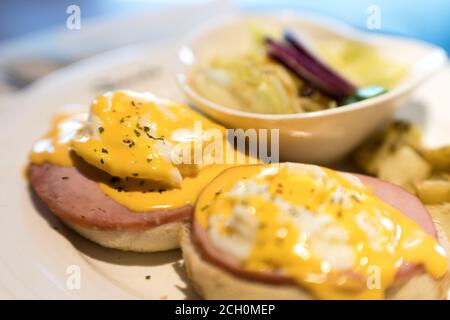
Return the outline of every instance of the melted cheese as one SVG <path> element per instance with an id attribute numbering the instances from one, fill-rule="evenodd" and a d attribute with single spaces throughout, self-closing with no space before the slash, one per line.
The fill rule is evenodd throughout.
<path id="1" fill-rule="evenodd" d="M 256 272 L 274 272 L 291 278 L 319 298 L 328 299 L 380 299 L 384 297 L 385 291 L 394 281 L 399 268 L 406 262 L 423 266 L 428 273 L 437 279 L 447 273 L 448 261 L 443 249 L 434 238 L 427 234 L 413 221 L 378 198 L 356 178 L 317 166 L 286 163 L 279 166 L 244 166 L 229 169 L 214 179 L 206 188 L 199 198 L 196 206 L 195 219 L 206 231 L 216 247 L 239 261 L 244 269 Z"/>
<path id="2" fill-rule="evenodd" d="M 175 152 L 173 146 L 188 145 L 187 151 L 191 152 L 195 142 L 201 141 L 206 142 L 211 141 L 211 137 L 200 136 L 193 128 L 195 121 L 201 121 L 203 131 L 214 128 L 223 134 L 224 128 L 210 121 L 184 106 L 159 99 L 149 94 L 139 94 L 128 92 L 117 92 L 101 96 L 92 104 L 90 114 L 83 113 L 58 115 L 53 120 L 51 130 L 42 138 L 35 143 L 30 154 L 30 163 L 41 164 L 47 162 L 62 166 L 74 166 L 99 184 L 102 191 L 111 198 L 133 211 L 144 212 L 161 209 L 172 209 L 195 203 L 198 195 L 207 183 L 231 164 L 208 164 L 202 163 L 182 164 L 173 164 L 170 157 L 165 152 Z M 231 148 L 225 141 L 224 148 Z M 213 155 L 205 152 L 206 157 Z"/>

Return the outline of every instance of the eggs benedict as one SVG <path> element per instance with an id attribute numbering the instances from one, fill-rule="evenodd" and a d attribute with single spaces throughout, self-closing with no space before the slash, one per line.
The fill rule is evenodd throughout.
<path id="1" fill-rule="evenodd" d="M 226 170 L 211 181 L 198 197 L 192 224 L 183 228 L 181 234 L 181 245 L 187 271 L 195 289 L 202 297 L 211 299 L 446 299 L 449 283 L 448 242 L 443 233 L 437 230 L 428 213 L 419 200 L 399 187 L 374 178 L 339 172 L 313 165 L 285 163 L 278 165 L 237 166 Z"/>
<path id="2" fill-rule="evenodd" d="M 202 188 L 215 176 L 231 164 L 209 162 L 215 155 L 214 150 L 207 152 L 205 145 L 214 138 L 201 133 L 212 129 L 218 132 L 226 132 L 223 127 L 212 122 L 193 111 L 189 107 L 156 97 L 149 93 L 138 93 L 126 91 L 117 91 L 99 96 L 91 105 L 87 113 L 64 114 L 56 117 L 48 134 L 35 143 L 30 154 L 30 164 L 28 168 L 28 176 L 32 187 L 37 194 L 62 221 L 85 237 L 106 247 L 143 252 L 167 250 L 179 247 L 177 234 L 180 224 L 190 219 L 194 202 Z M 190 155 L 196 151 L 198 146 L 205 157 L 201 161 L 191 162 L 175 161 L 184 153 Z M 199 133 L 193 129 L 198 122 L 204 130 Z M 222 143 L 228 147 L 225 139 Z"/>

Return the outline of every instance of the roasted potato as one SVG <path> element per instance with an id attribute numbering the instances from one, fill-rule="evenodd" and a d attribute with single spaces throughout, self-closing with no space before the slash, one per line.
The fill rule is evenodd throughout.
<path id="1" fill-rule="evenodd" d="M 397 184 L 414 193 L 426 204 L 440 204 L 450 202 L 450 146 L 432 149 L 422 146 L 421 128 L 403 121 L 396 120 L 387 126 L 385 130 L 375 135 L 358 148 L 354 158 L 357 165 L 368 174 L 374 175 L 384 180 Z"/>
<path id="2" fill-rule="evenodd" d="M 450 202 L 450 174 L 441 174 L 439 175 L 434 175 L 426 180 L 420 181 L 415 183 L 415 188 L 417 195 L 423 203 L 428 204 L 438 204 L 448 202 Z"/>
<path id="3" fill-rule="evenodd" d="M 437 204 L 441 203 L 450 202 L 450 182 L 446 181 L 436 180 L 427 179 L 416 183 L 415 188 L 418 196 L 424 204 Z"/>
<path id="4" fill-rule="evenodd" d="M 428 177 L 431 172 L 431 167 L 414 149 L 407 145 L 403 145 L 385 156 L 382 161 L 379 162 L 378 167 L 378 172 L 377 176 L 381 179 L 394 183 L 403 187 L 409 191 L 414 192 L 414 184 Z"/>
<path id="5" fill-rule="evenodd" d="M 366 172 L 373 175 L 378 175 L 379 171 L 380 165 L 386 161 L 386 158 L 395 153 L 398 148 L 404 145 L 410 146 L 414 148 L 419 147 L 422 139 L 421 130 L 416 126 L 404 121 L 396 120 L 387 126 L 386 129 L 370 138 L 359 147 L 356 152 L 354 158 L 357 165 Z"/>
<path id="6" fill-rule="evenodd" d="M 445 171 L 450 172 L 450 146 L 444 146 L 444 147 L 429 149 L 425 149 L 421 150 L 421 153 L 426 160 L 432 165 L 435 171 Z"/>

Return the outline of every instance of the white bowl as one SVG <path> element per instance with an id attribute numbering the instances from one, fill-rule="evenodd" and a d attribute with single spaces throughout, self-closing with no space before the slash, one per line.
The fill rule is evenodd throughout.
<path id="1" fill-rule="evenodd" d="M 188 35 L 178 52 L 178 62 L 176 66 L 176 77 L 179 85 L 191 104 L 217 121 L 230 128 L 279 129 L 280 139 L 279 151 L 281 160 L 286 160 L 325 164 L 339 160 L 347 154 L 391 117 L 396 109 L 404 104 L 405 100 L 418 85 L 446 64 L 447 58 L 445 51 L 435 46 L 422 42 L 394 36 L 379 35 L 358 31 L 340 23 L 315 16 L 294 14 L 289 12 L 270 14 L 237 15 L 206 24 Z M 197 64 L 205 64 L 215 56 L 233 56 L 241 54 L 250 49 L 251 41 L 248 22 L 255 19 L 263 21 L 265 25 L 282 30 L 286 27 L 299 31 L 311 37 L 340 37 L 358 40 L 373 44 L 387 58 L 408 66 L 408 72 L 399 84 L 383 95 L 346 106 L 322 111 L 297 114 L 274 115 L 243 112 L 220 105 L 202 97 L 191 88 L 188 82 L 189 75 Z"/>

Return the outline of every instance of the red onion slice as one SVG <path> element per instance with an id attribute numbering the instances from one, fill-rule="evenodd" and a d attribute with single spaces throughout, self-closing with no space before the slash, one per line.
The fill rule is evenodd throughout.
<path id="1" fill-rule="evenodd" d="M 268 56 L 282 64 L 300 78 L 328 96 L 337 100 L 342 101 L 353 95 L 357 89 L 355 85 L 345 79 L 318 59 L 309 51 L 290 33 L 285 33 L 284 38 L 287 43 L 278 42 L 269 38 L 266 39 L 266 47 Z"/>

